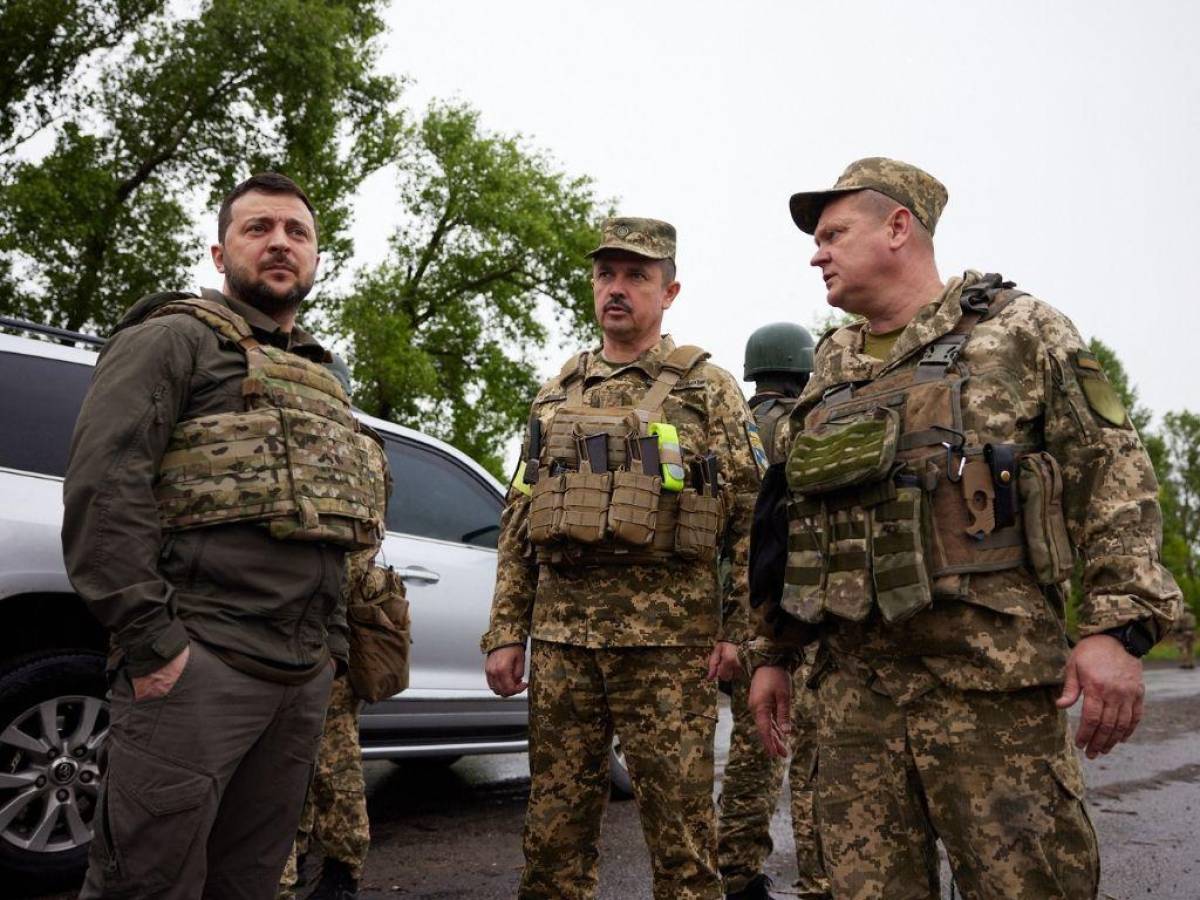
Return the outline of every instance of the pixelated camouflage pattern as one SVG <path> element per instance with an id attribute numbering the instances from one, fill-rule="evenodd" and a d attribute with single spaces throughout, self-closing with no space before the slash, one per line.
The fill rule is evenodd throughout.
<path id="1" fill-rule="evenodd" d="M 1095 634 L 1137 619 L 1151 619 L 1163 635 L 1177 614 L 1181 595 L 1170 574 L 1160 564 L 1161 518 L 1153 469 L 1135 430 L 1127 424 L 1117 428 L 1093 414 L 1080 387 L 1075 354 L 1087 348 L 1067 317 L 1028 295 L 1011 301 L 999 314 L 976 325 L 959 358 L 972 372 L 962 391 L 963 424 L 968 444 L 1015 443 L 1050 451 L 1059 462 L 1064 477 L 1064 509 L 1071 539 L 1083 561 L 1083 595 L 1079 610 L 1080 635 Z M 1062 622 L 1062 592 L 1056 588 L 1040 589 L 1026 569 L 1008 571 L 939 579 L 935 605 L 904 622 L 885 626 L 876 614 L 861 623 L 833 619 L 817 626 L 817 633 L 836 660 L 857 659 L 875 672 L 875 689 L 904 702 L 943 683 L 965 690 L 1006 691 L 1061 682 L 1068 649 Z M 808 410 L 835 384 L 873 380 L 892 367 L 915 365 L 921 349 L 952 329 L 961 316 L 960 292 L 982 276 L 972 271 L 950 280 L 942 296 L 919 312 L 900 337 L 887 361 L 863 354 L 865 323 L 852 324 L 833 332 L 818 348 L 815 372 L 788 424 L 794 433 Z M 760 631 L 770 636 L 770 626 L 762 621 Z M 796 637 L 812 639 L 811 630 Z"/>
<path id="2" fill-rule="evenodd" d="M 743 641 L 751 632 L 744 610 L 750 521 L 759 478 L 745 426 L 753 420 L 738 384 L 728 372 L 702 361 L 679 382 L 664 402 L 664 417 L 677 427 L 685 459 L 710 452 L 718 456 L 728 512 L 721 549 L 733 562 L 734 617 L 722 623 L 722 598 L 715 563 L 675 558 L 657 566 L 592 566 L 582 569 L 537 563 L 528 540 L 529 497 L 511 488 L 501 522 L 496 582 L 490 625 L 481 642 L 484 652 L 533 638 L 590 647 L 621 646 L 711 646 L 716 639 Z M 588 356 L 583 402 L 595 406 L 635 406 L 675 346 L 668 335 L 633 363 L 615 364 L 605 361 L 598 350 Z M 556 377 L 541 389 L 532 407 L 546 435 L 553 412 L 567 401 Z"/>
<path id="3" fill-rule="evenodd" d="M 334 679 L 316 764 L 298 828 L 297 837 L 282 876 L 277 897 L 281 900 L 294 900 L 297 877 L 297 857 L 311 851 L 347 863 L 355 880 L 361 879 L 370 843 L 369 821 L 367 812 L 358 719 L 361 702 L 354 693 L 345 674 Z"/>
<path id="4" fill-rule="evenodd" d="M 614 731 L 620 736 L 650 854 L 655 900 L 719 900 L 723 895 L 716 869 L 716 822 L 712 796 L 714 739 L 717 715 L 716 684 L 705 680 L 707 652 L 703 647 L 642 647 L 599 650 L 534 640 L 531 653 L 530 754 L 531 787 L 523 840 L 526 863 L 518 893 L 520 900 L 588 900 L 596 896 L 600 824 L 609 793 L 608 757 Z"/>
<path id="5" fill-rule="evenodd" d="M 1054 898 L 1076 900 L 1095 897 L 1100 873 L 1097 840 L 1082 800 L 1084 785 L 1079 760 L 1070 745 L 1066 713 L 1055 708 L 1056 688 L 1033 688 L 1009 693 L 960 691 L 943 686 L 903 706 L 873 689 L 869 669 L 837 667 L 819 685 L 817 803 L 824 858 L 834 897 L 856 900 L 927 900 L 940 897 L 936 838 L 941 837 L 950 859 L 956 885 L 963 898 Z"/>
<path id="6" fill-rule="evenodd" d="M 246 403 L 245 411 L 220 413 L 177 423 L 161 463 L 154 489 L 164 529 L 177 530 L 238 521 L 267 521 L 278 539 L 325 540 L 350 548 L 378 547 L 386 502 L 386 459 L 371 437 L 360 432 L 340 383 L 324 367 L 273 346 L 258 344 L 244 319 L 213 300 L 187 298 L 159 306 L 148 318 L 184 313 L 200 319 L 246 351 L 248 371 L 242 388 Z"/>
<path id="7" fill-rule="evenodd" d="M 674 259 L 676 251 L 676 230 L 670 223 L 654 219 L 630 217 L 615 217 L 604 220 L 600 245 L 588 255 L 593 256 L 607 250 L 615 250 L 628 252 L 652 259 Z"/>
<path id="8" fill-rule="evenodd" d="M 734 680 L 730 706 L 733 720 L 728 757 L 723 776 L 718 808 L 718 864 L 726 893 L 740 891 L 762 871 L 773 847 L 769 826 L 781 792 L 784 772 L 788 773 L 791 812 L 798 876 L 794 888 L 803 895 L 822 895 L 830 890 L 821 859 L 814 804 L 817 745 L 816 693 L 804 686 L 811 667 L 806 664 L 797 667 L 792 678 L 793 702 L 791 712 L 792 740 L 790 761 L 769 756 L 762 746 L 748 702 L 749 680 Z"/>
<path id="9" fill-rule="evenodd" d="M 1182 612 L 1174 627 L 1173 635 L 1180 654 L 1182 668 L 1190 669 L 1195 667 L 1195 642 L 1196 618 L 1190 608 L 1185 604 Z"/>
<path id="10" fill-rule="evenodd" d="M 846 168 L 833 187 L 829 190 L 797 193 L 791 197 L 790 206 L 793 219 L 800 229 L 809 234 L 814 234 L 822 210 L 827 202 L 837 196 L 865 189 L 875 190 L 887 196 L 909 209 L 932 235 L 948 199 L 948 191 L 940 181 L 917 167 L 900 161 L 881 157 L 871 157 L 854 161 Z"/>

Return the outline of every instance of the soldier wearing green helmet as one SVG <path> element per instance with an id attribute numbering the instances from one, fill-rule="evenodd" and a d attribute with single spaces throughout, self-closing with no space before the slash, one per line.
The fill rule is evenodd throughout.
<path id="1" fill-rule="evenodd" d="M 763 900 L 770 897 L 764 865 L 773 848 L 769 827 L 788 764 L 767 754 L 757 738 L 754 719 L 748 703 L 748 681 L 740 680 L 732 682 L 731 707 L 734 722 L 719 804 L 718 863 L 727 897 L 731 900 Z M 747 340 L 744 357 L 744 381 L 754 381 L 755 392 L 749 403 L 769 463 L 781 461 L 786 445 L 786 421 L 811 375 L 815 342 L 807 330 L 793 322 L 776 322 L 759 327 Z M 803 689 L 808 665 L 798 667 L 793 685 L 793 739 L 790 765 L 791 807 L 798 873 L 795 889 L 802 898 L 828 898 L 828 883 L 822 866 L 813 812 L 813 779 L 816 757 L 813 692 Z"/>

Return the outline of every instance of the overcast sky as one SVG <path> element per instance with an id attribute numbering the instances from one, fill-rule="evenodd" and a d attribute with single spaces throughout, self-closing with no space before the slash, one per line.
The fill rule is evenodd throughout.
<path id="1" fill-rule="evenodd" d="M 616 197 L 621 213 L 667 219 L 678 227 L 681 295 L 664 324 L 679 340 L 702 345 L 740 378 L 744 340 L 759 325 L 786 318 L 808 326 L 826 311 L 820 273 L 808 266 L 813 244 L 791 224 L 786 200 L 793 191 L 829 187 L 850 160 L 879 154 L 914 162 L 944 181 L 951 195 L 935 238 L 943 278 L 969 268 L 998 271 L 1070 315 L 1085 337 L 1097 336 L 1117 349 L 1146 405 L 1157 413 L 1200 404 L 1193 360 L 1197 355 L 1196 221 L 1200 203 L 1200 75 L 1195 46 L 1200 7 L 1187 2 L 874 2 L 808 3 L 610 2 L 395 2 L 382 67 L 414 79 L 406 100 L 417 110 L 432 98 L 464 100 L 479 109 L 487 129 L 524 134 L 569 173 L 593 176 L 599 197 Z M 354 232 L 361 261 L 377 261 L 396 213 L 387 175 L 367 184 Z M 550 375 L 573 347 L 555 350 L 544 369 Z"/>

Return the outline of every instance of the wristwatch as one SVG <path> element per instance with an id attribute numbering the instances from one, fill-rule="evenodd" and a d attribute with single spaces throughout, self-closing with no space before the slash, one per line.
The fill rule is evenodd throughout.
<path id="1" fill-rule="evenodd" d="M 1118 640 L 1127 653 L 1140 659 L 1158 642 L 1151 628 L 1147 621 L 1129 621 L 1121 626 L 1101 632 Z"/>

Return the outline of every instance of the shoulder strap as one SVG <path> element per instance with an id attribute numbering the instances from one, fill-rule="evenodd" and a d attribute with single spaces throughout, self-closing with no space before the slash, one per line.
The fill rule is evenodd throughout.
<path id="1" fill-rule="evenodd" d="M 710 355 L 701 348 L 691 345 L 683 345 L 675 349 L 661 365 L 660 371 L 647 392 L 637 406 L 639 412 L 653 413 L 661 407 L 667 396 L 682 377 L 696 365 Z"/>
<path id="2" fill-rule="evenodd" d="M 261 346 L 254 336 L 250 327 L 245 319 L 224 305 L 207 299 L 190 297 L 173 300 L 153 310 L 146 318 L 149 319 L 172 314 L 185 314 L 195 317 L 232 342 L 248 354 L 256 350 L 261 351 Z"/>
<path id="3" fill-rule="evenodd" d="M 960 299 L 962 314 L 953 329 L 930 344 L 920 359 L 913 380 L 920 382 L 939 380 L 954 364 L 977 324 L 996 315 L 1009 303 L 1027 292 L 1015 289 L 1015 283 L 1004 280 L 998 273 L 989 273 L 962 291 Z"/>
<path id="4" fill-rule="evenodd" d="M 588 351 L 583 351 L 568 359 L 556 377 L 560 388 L 567 391 L 567 405 L 577 406 L 581 404 L 585 373 L 589 356 Z"/>

